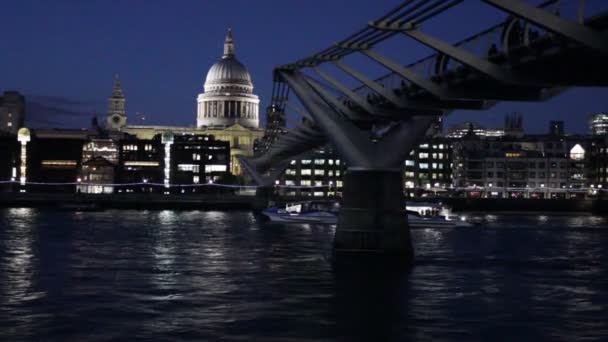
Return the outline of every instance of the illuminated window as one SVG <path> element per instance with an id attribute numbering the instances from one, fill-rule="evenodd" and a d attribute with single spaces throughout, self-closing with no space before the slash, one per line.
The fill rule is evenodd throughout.
<path id="1" fill-rule="evenodd" d="M 205 165 L 205 171 L 206 173 L 211 172 L 226 172 L 227 170 L 227 166 L 225 165 Z"/>
<path id="2" fill-rule="evenodd" d="M 192 172 L 199 173 L 200 171 L 200 167 L 199 165 L 187 164 L 178 164 L 178 171 Z"/>
<path id="3" fill-rule="evenodd" d="M 419 166 L 420 169 L 427 169 L 429 168 L 429 164 L 427 163 L 420 163 Z"/>
<path id="4" fill-rule="evenodd" d="M 323 165 L 325 164 L 325 160 L 323 159 L 316 159 L 315 161 L 315 165 Z"/>
<path id="5" fill-rule="evenodd" d="M 198 161 L 201 160 L 201 155 L 197 153 L 193 154 L 193 159 L 194 161 Z"/>
<path id="6" fill-rule="evenodd" d="M 585 157 L 585 151 L 580 144 L 576 144 L 570 151 L 570 159 L 575 160 L 583 160 Z"/>
<path id="7" fill-rule="evenodd" d="M 311 181 L 309 180 L 301 180 L 300 183 L 301 186 L 309 186 L 311 185 Z"/>
<path id="8" fill-rule="evenodd" d="M 405 163 L 406 166 L 415 166 L 415 161 L 413 160 L 406 160 Z"/>
<path id="9" fill-rule="evenodd" d="M 419 159 L 428 159 L 429 155 L 428 153 L 419 153 Z"/>
<path id="10" fill-rule="evenodd" d="M 319 176 L 323 176 L 325 174 L 325 170 L 315 169 L 314 174 L 314 175 Z"/>
<path id="11" fill-rule="evenodd" d="M 155 161 L 127 161 L 123 164 L 126 166 L 136 166 L 153 167 L 157 167 L 159 166 L 159 162 Z"/>
<path id="12" fill-rule="evenodd" d="M 301 171 L 301 175 L 311 175 L 312 173 L 311 174 L 311 169 L 302 169 Z"/>
<path id="13" fill-rule="evenodd" d="M 301 161 L 302 165 L 307 165 L 311 164 L 311 160 L 303 160 Z"/>

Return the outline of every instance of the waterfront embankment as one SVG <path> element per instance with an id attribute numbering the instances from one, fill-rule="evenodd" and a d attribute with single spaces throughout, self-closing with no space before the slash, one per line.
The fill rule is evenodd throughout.
<path id="1" fill-rule="evenodd" d="M 246 210 L 251 208 L 253 197 L 230 194 L 206 194 L 202 195 L 160 194 L 75 194 L 53 193 L 1 193 L 0 198 L 0 207 L 59 208 L 68 205 L 92 205 L 102 209 L 149 209 L 156 210 L 167 209 L 180 210 L 213 209 L 230 210 L 228 209 Z"/>
<path id="2" fill-rule="evenodd" d="M 0 193 L 0 207 L 54 208 L 75 205 L 93 205 L 102 209 L 141 209 L 162 210 L 166 209 L 181 210 L 215 209 L 228 210 L 249 210 L 253 208 L 254 196 L 247 196 L 228 193 L 206 194 L 186 194 L 83 194 L 57 193 Z M 498 199 L 476 198 L 457 198 L 425 199 L 421 198 L 414 201 L 436 202 L 440 201 L 450 207 L 457 212 L 584 212 L 602 215 L 608 215 L 608 200 L 592 199 Z M 280 198 L 276 202 L 306 201 L 312 198 Z"/>

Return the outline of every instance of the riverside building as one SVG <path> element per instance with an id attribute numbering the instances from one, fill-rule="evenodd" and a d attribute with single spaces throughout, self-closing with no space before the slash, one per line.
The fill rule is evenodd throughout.
<path id="1" fill-rule="evenodd" d="M 346 165 L 341 161 L 330 147 L 326 146 L 315 150 L 301 158 L 292 160 L 281 177 L 274 183 L 278 186 L 287 186 L 291 188 L 280 188 L 280 193 L 285 196 L 306 197 L 315 197 L 319 198 L 328 197 L 342 197 L 343 176 L 346 171 Z"/>
<path id="2" fill-rule="evenodd" d="M 593 151 L 601 151 L 606 142 L 589 136 L 547 134 L 545 135 L 506 136 L 498 138 L 484 138 L 470 134 L 453 143 L 453 186 L 459 195 L 470 197 L 507 198 L 582 198 L 596 193 L 595 189 L 603 187 L 597 176 L 600 168 L 593 157 Z"/>
<path id="3" fill-rule="evenodd" d="M 453 140 L 438 136 L 433 137 L 429 137 L 419 144 L 417 148 L 411 152 L 408 158 L 404 163 L 404 187 L 407 197 L 421 196 L 423 193 L 444 194 L 452 183 L 452 144 Z"/>

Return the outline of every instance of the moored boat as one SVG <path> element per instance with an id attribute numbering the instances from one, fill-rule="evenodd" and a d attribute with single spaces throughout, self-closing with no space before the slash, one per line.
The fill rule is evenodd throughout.
<path id="1" fill-rule="evenodd" d="M 305 223 L 328 224 L 336 224 L 338 219 L 339 206 L 335 203 L 319 202 L 303 202 L 289 204 L 282 208 L 275 206 L 268 208 L 262 212 L 271 222 L 282 223 Z M 463 217 L 447 214 L 443 215 L 425 216 L 414 210 L 406 210 L 408 221 L 408 225 L 412 228 L 438 228 L 469 227 L 473 225 L 466 221 Z"/>

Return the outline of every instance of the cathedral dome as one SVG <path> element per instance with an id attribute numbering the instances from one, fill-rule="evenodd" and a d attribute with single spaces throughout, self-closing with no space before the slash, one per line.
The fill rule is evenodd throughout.
<path id="1" fill-rule="evenodd" d="M 244 127 L 255 128 L 259 127 L 259 97 L 253 93 L 253 85 L 251 77 L 246 67 L 235 58 L 235 47 L 230 27 L 224 43 L 224 52 L 222 58 L 209 69 L 204 86 L 204 92 L 197 96 L 197 126 L 222 126 L 227 127 L 237 124 Z"/>
<path id="2" fill-rule="evenodd" d="M 227 92 L 252 93 L 253 87 L 251 77 L 246 67 L 236 59 L 235 52 L 235 47 L 231 30 L 229 28 L 224 45 L 224 53 L 220 61 L 217 62 L 209 69 L 204 86 L 205 92 Z"/>
<path id="3" fill-rule="evenodd" d="M 252 84 L 251 77 L 245 66 L 235 58 L 224 58 L 213 65 L 210 69 L 206 77 L 205 86 L 216 85 L 240 85 L 253 86 Z"/>

